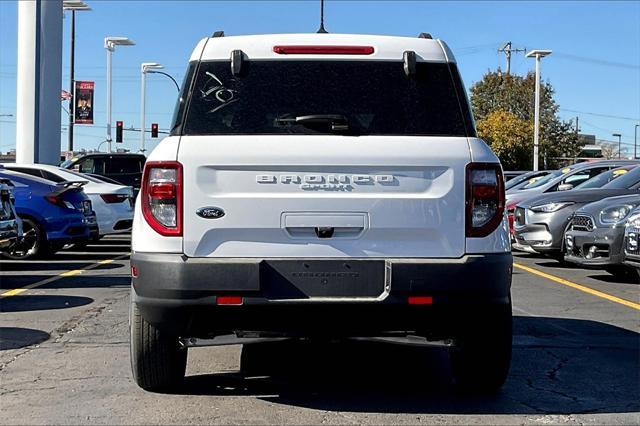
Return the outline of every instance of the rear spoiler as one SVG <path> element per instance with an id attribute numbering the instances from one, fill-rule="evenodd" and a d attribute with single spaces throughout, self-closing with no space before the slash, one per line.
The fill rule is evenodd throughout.
<path id="1" fill-rule="evenodd" d="M 58 189 L 47 195 L 57 196 L 61 195 L 69 191 L 74 190 L 81 190 L 82 186 L 86 185 L 89 181 L 65 181 L 55 184 Z"/>

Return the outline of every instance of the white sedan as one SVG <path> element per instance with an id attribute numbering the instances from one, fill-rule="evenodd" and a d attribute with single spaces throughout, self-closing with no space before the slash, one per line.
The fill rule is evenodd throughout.
<path id="1" fill-rule="evenodd" d="M 87 182 L 83 187 L 84 191 L 91 200 L 93 209 L 96 215 L 99 236 L 129 231 L 132 226 L 134 199 L 132 187 L 110 183 L 104 180 L 51 165 L 37 164 L 14 164 L 4 164 L 4 168 L 39 177 L 55 182 L 71 181 L 75 182 L 82 181 Z"/>

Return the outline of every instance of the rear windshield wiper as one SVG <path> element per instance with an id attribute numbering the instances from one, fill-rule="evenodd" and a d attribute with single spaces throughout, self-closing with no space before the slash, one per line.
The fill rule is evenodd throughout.
<path id="1" fill-rule="evenodd" d="M 303 124 L 301 125 L 312 124 L 327 123 L 331 124 L 331 130 L 336 131 L 345 131 L 349 129 L 347 116 L 338 114 L 317 114 L 313 115 L 308 115 L 292 117 L 275 118 L 276 123 L 281 124 L 291 123 L 294 124 Z"/>

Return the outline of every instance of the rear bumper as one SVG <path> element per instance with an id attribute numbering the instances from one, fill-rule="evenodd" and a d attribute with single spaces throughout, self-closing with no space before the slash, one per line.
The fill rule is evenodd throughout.
<path id="1" fill-rule="evenodd" d="M 132 253 L 131 264 L 137 271 L 137 277 L 132 279 L 133 288 L 132 297 L 147 321 L 173 327 L 181 336 L 202 337 L 238 331 L 257 331 L 287 334 L 378 335 L 388 332 L 416 332 L 424 335 L 443 333 L 468 319 L 471 312 L 480 313 L 492 307 L 509 306 L 512 265 L 511 253 L 465 256 L 458 259 L 215 259 L 189 258 L 176 254 Z M 362 283 L 384 279 L 384 287 L 379 295 L 371 292 L 358 297 L 308 296 L 308 287 L 302 288 L 296 282 L 290 265 L 309 263 L 323 271 L 323 262 L 333 262 L 337 260 L 350 263 L 365 262 L 375 263 L 373 271 L 385 277 L 368 276 Z M 216 297 L 225 295 L 243 296 L 242 306 L 216 305 Z M 433 304 L 423 305 L 408 305 L 408 296 L 430 296 Z M 322 286 L 322 275 L 310 277 L 313 283 Z"/>

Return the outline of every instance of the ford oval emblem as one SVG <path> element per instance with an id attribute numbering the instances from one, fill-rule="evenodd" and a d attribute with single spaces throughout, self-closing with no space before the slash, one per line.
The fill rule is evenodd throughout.
<path id="1" fill-rule="evenodd" d="M 217 219 L 223 217 L 225 214 L 224 210 L 220 208 L 216 207 L 202 207 L 196 211 L 196 214 L 201 217 L 207 219 Z"/>

